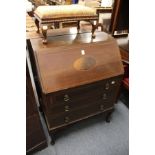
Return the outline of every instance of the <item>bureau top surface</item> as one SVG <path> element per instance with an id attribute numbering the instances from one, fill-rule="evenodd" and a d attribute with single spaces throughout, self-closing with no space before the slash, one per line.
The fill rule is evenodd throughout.
<path id="1" fill-rule="evenodd" d="M 90 83 L 123 74 L 123 68 L 120 54 L 118 46 L 115 40 L 104 32 L 96 32 L 96 39 L 91 39 L 91 33 L 87 33 L 75 34 L 77 33 L 59 35 L 48 37 L 48 44 L 46 45 L 42 44 L 42 38 L 31 39 L 32 48 L 35 56 L 36 64 L 42 89 L 44 93 L 49 93 L 78 86 Z"/>

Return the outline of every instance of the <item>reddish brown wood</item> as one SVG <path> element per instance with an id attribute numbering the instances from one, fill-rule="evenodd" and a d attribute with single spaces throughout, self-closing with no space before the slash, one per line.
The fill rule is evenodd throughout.
<path id="1" fill-rule="evenodd" d="M 40 38 L 38 39 L 33 39 L 32 41 L 32 45 L 35 52 L 37 64 L 39 71 L 40 80 L 43 92 L 45 93 L 49 93 L 73 87 L 84 84 L 89 83 L 96 81 L 123 74 L 121 59 L 117 45 L 116 41 L 113 39 L 109 37 L 106 42 L 92 42 L 88 47 L 88 44 L 70 44 L 70 46 L 63 46 L 62 48 L 61 44 L 58 46 L 53 46 L 52 47 L 53 43 L 49 43 L 49 44 L 44 46 L 40 44 L 41 40 Z M 91 57 L 93 58 L 96 64 L 90 70 L 82 71 L 77 71 L 74 67 L 74 62 L 78 59 L 82 57 L 81 54 L 81 50 L 85 50 L 86 54 L 86 56 Z M 110 70 L 108 69 L 111 68 Z"/>

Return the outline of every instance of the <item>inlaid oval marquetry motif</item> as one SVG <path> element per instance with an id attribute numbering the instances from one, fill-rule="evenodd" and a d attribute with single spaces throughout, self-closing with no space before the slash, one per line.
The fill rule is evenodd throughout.
<path id="1" fill-rule="evenodd" d="M 91 69 L 95 66 L 96 62 L 96 61 L 93 57 L 87 56 L 83 56 L 81 57 L 75 61 L 73 65 L 76 70 L 87 70 Z"/>

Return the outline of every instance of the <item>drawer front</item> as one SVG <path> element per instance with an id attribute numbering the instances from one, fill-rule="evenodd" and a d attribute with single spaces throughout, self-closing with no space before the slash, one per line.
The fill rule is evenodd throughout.
<path id="1" fill-rule="evenodd" d="M 80 109 L 86 106 L 90 106 L 95 103 L 93 102 L 99 101 L 103 102 L 105 108 L 109 108 L 113 103 L 113 99 L 114 99 L 116 93 L 115 90 L 109 90 L 108 92 L 104 90 L 100 90 L 98 94 L 93 94 L 88 97 L 89 98 L 82 97 L 84 98 L 80 98 L 75 101 L 72 101 L 67 103 L 61 104 L 57 104 L 57 106 L 52 106 L 51 103 L 48 109 L 49 110 L 48 113 L 54 117 L 56 117 L 63 114 L 64 113 L 68 114 L 68 113 L 73 111 L 77 109 Z"/>
<path id="2" fill-rule="evenodd" d="M 81 95 L 80 97 L 75 100 L 70 99 L 70 101 L 66 101 L 68 102 L 54 104 L 54 105 L 50 103 L 48 107 L 49 107 L 48 110 L 49 110 L 48 112 L 52 115 L 60 115 L 62 113 L 67 113 L 76 109 L 78 109 L 82 107 L 87 105 L 91 105 L 93 102 L 98 100 L 102 98 L 102 93 L 101 89 L 100 89 L 95 92 L 94 90 L 91 95 L 86 96 L 82 94 Z M 94 95 L 93 93 L 94 91 Z"/>
<path id="3" fill-rule="evenodd" d="M 54 101 L 57 105 L 58 102 L 59 104 L 62 103 L 66 103 L 64 104 L 71 102 L 77 101 L 82 98 L 82 99 L 87 98 L 89 98 L 91 95 L 93 100 L 93 96 L 95 100 L 96 99 L 95 95 L 101 94 L 100 93 L 102 89 L 100 83 L 96 83 L 98 84 L 94 84 L 86 85 L 70 89 L 59 92 L 53 94 Z"/>
<path id="4" fill-rule="evenodd" d="M 122 76 L 117 76 L 119 77 L 115 77 L 100 81 L 85 85 L 69 89 L 53 93 L 52 94 L 52 104 L 56 104 L 67 103 L 76 101 L 81 98 L 83 99 L 86 98 L 90 98 L 88 97 L 92 96 L 92 101 L 94 96 L 94 100 L 96 100 L 96 98 L 95 96 L 102 93 L 103 91 L 107 91 L 107 92 L 112 90 L 114 91 L 119 87 L 121 82 Z"/>
<path id="5" fill-rule="evenodd" d="M 102 100 L 99 100 L 90 105 L 84 106 L 81 108 L 75 110 L 71 112 L 71 111 L 67 113 L 64 113 L 56 117 L 55 118 L 51 115 L 46 116 L 46 117 L 48 124 L 48 125 L 50 129 L 48 130 L 51 130 L 58 127 L 63 126 L 70 124 L 79 120 L 81 120 L 90 116 L 93 115 L 104 112 L 105 111 L 113 107 L 113 105 L 110 105 L 108 109 L 104 107 L 106 103 Z"/>
<path id="6" fill-rule="evenodd" d="M 116 77 L 112 78 L 101 81 L 87 85 L 82 86 L 72 89 L 65 90 L 58 92 L 50 94 L 49 94 L 46 106 L 46 111 L 48 115 L 52 116 L 52 118 L 54 118 L 64 114 L 67 114 L 77 109 L 77 110 L 83 108 L 84 106 L 88 106 L 93 104 L 95 102 L 100 100 L 101 101 L 105 104 L 103 105 L 104 109 L 106 109 L 112 106 L 116 97 L 121 81 L 121 77 Z"/>

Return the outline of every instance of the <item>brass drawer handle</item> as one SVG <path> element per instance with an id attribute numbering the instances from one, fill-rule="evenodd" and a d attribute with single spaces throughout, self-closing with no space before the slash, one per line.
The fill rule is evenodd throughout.
<path id="1" fill-rule="evenodd" d="M 112 81 L 111 82 L 112 85 L 116 83 L 116 81 L 114 80 Z"/>
<path id="2" fill-rule="evenodd" d="M 101 111 L 104 110 L 104 104 L 103 106 L 101 103 L 100 108 Z"/>
<path id="3" fill-rule="evenodd" d="M 65 119 L 65 123 L 68 123 L 69 121 L 69 117 L 66 116 Z"/>
<path id="4" fill-rule="evenodd" d="M 109 83 L 107 82 L 105 86 L 105 89 L 108 90 L 109 88 Z"/>
<path id="5" fill-rule="evenodd" d="M 105 100 L 107 99 L 107 94 L 105 92 L 102 96 L 102 99 Z"/>
<path id="6" fill-rule="evenodd" d="M 67 102 L 71 99 L 69 97 L 66 93 L 66 95 L 64 95 L 64 101 Z"/>
<path id="7" fill-rule="evenodd" d="M 65 105 L 65 112 L 68 112 L 70 108 L 69 105 Z"/>

